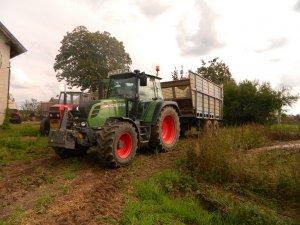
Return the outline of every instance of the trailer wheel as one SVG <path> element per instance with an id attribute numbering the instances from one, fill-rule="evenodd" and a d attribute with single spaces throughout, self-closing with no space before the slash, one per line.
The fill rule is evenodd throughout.
<path id="1" fill-rule="evenodd" d="M 43 136 L 48 136 L 50 131 L 50 122 L 49 118 L 43 118 L 40 123 L 40 134 Z"/>
<path id="2" fill-rule="evenodd" d="M 62 148 L 54 148 L 56 154 L 62 159 L 70 158 L 73 157 L 83 155 L 87 153 L 88 149 L 88 147 L 81 146 L 77 146 L 79 147 L 75 147 L 77 148 L 73 150 Z"/>
<path id="3" fill-rule="evenodd" d="M 100 160 L 104 162 L 108 166 L 112 167 L 116 167 L 125 166 L 131 163 L 134 158 L 136 153 L 138 140 L 136 131 L 134 127 L 130 123 L 126 122 L 117 122 L 113 123 L 107 123 L 97 134 L 97 149 Z"/>
<path id="4" fill-rule="evenodd" d="M 213 134 L 216 135 L 218 134 L 219 130 L 219 122 L 216 120 L 214 120 L 213 123 Z"/>
<path id="5" fill-rule="evenodd" d="M 152 127 L 151 136 L 149 143 L 149 147 L 153 149 L 158 148 L 156 149 L 167 151 L 169 151 L 175 148 L 179 139 L 180 131 L 180 124 L 178 115 L 176 111 L 173 107 L 167 106 L 161 110 L 159 117 L 156 124 Z"/>
<path id="6" fill-rule="evenodd" d="M 210 136 L 212 136 L 213 132 L 213 124 L 211 120 L 207 120 L 204 122 L 204 125 L 203 129 L 204 133 Z"/>

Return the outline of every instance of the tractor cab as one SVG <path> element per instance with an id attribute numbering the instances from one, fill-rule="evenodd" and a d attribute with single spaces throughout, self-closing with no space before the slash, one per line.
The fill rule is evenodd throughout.
<path id="1" fill-rule="evenodd" d="M 160 83 L 160 77 L 155 76 L 147 74 L 138 70 L 131 72 L 129 70 L 121 71 L 119 70 L 114 73 L 109 73 L 109 79 L 107 93 L 107 99 L 123 99 L 126 105 L 127 111 L 126 113 L 128 117 L 136 119 L 142 119 L 149 105 L 155 101 L 163 101 L 163 97 L 161 88 Z"/>
<path id="2" fill-rule="evenodd" d="M 55 128 L 58 127 L 62 118 L 64 109 L 68 108 L 69 111 L 73 110 L 75 106 L 80 104 L 83 103 L 91 101 L 91 97 L 87 93 L 79 92 L 74 92 L 68 91 L 70 92 L 61 92 L 59 98 L 58 104 L 52 105 L 49 110 L 49 114 L 50 126 L 51 128 Z"/>

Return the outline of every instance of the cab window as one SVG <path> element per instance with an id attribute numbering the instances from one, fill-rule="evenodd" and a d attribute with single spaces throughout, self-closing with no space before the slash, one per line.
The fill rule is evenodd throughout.
<path id="1" fill-rule="evenodd" d="M 139 96 L 141 101 L 146 101 L 153 100 L 155 98 L 154 87 L 154 79 L 152 79 L 150 78 L 147 83 L 147 86 L 139 86 Z"/>

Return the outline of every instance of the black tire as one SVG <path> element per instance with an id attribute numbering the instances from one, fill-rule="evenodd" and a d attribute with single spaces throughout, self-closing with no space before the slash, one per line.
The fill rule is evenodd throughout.
<path id="1" fill-rule="evenodd" d="M 149 147 L 154 150 L 155 149 L 166 151 L 170 151 L 174 149 L 176 146 L 178 142 L 180 133 L 180 126 L 179 117 L 177 112 L 173 107 L 169 106 L 167 106 L 161 110 L 159 117 L 155 125 L 152 127 L 151 136 L 149 143 Z M 165 127 L 165 130 L 162 128 Z M 168 125 L 165 124 L 170 124 Z"/>
<path id="2" fill-rule="evenodd" d="M 216 120 L 214 120 L 212 124 L 213 126 L 213 134 L 216 135 L 218 134 L 219 130 L 219 122 Z"/>
<path id="3" fill-rule="evenodd" d="M 78 146 L 79 147 L 75 147 L 77 148 L 73 150 L 62 148 L 54 148 L 56 154 L 62 159 L 70 158 L 73 157 L 83 155 L 87 153 L 88 149 L 88 147 Z"/>
<path id="4" fill-rule="evenodd" d="M 209 135 L 207 136 L 212 136 L 213 134 L 213 124 L 211 120 L 205 120 L 203 128 L 204 134 Z"/>
<path id="5" fill-rule="evenodd" d="M 104 125 L 102 130 L 97 133 L 97 150 L 100 160 L 104 162 L 106 166 L 112 167 L 116 167 L 125 166 L 131 163 L 135 157 L 138 144 L 138 140 L 136 131 L 134 127 L 130 123 L 126 122 L 116 122 L 112 123 L 108 123 Z"/>
<path id="6" fill-rule="evenodd" d="M 43 118 L 40 123 L 40 134 L 44 136 L 48 136 L 50 131 L 50 122 L 49 118 Z"/>

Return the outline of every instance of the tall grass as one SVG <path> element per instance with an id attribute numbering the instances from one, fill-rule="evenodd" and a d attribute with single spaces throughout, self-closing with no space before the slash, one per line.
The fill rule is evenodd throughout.
<path id="1" fill-rule="evenodd" d="M 237 128 L 223 129 L 217 137 L 206 137 L 200 140 L 194 145 L 189 145 L 188 160 L 187 167 L 198 180 L 204 180 L 211 183 L 228 184 L 236 184 L 246 189 L 275 198 L 281 201 L 294 201 L 299 202 L 300 196 L 300 151 L 265 151 L 248 153 L 248 149 L 259 147 L 266 145 L 269 141 L 267 130 L 263 127 L 255 125 L 249 125 Z"/>
<path id="2" fill-rule="evenodd" d="M 174 224 L 225 225 L 229 224 L 236 225 L 253 225 L 294 224 L 290 221 L 285 221 L 276 215 L 275 211 L 264 209 L 250 202 L 241 202 L 225 193 L 207 189 L 208 186 L 203 187 L 193 178 L 183 173 L 176 170 L 165 170 L 156 174 L 147 180 L 135 183 L 135 196 L 128 203 L 121 224 L 140 224 L 144 225 L 168 224 L 172 225 Z M 213 207 L 202 206 L 203 201 L 200 200 L 200 196 L 205 197 L 206 201 L 216 205 Z"/>

